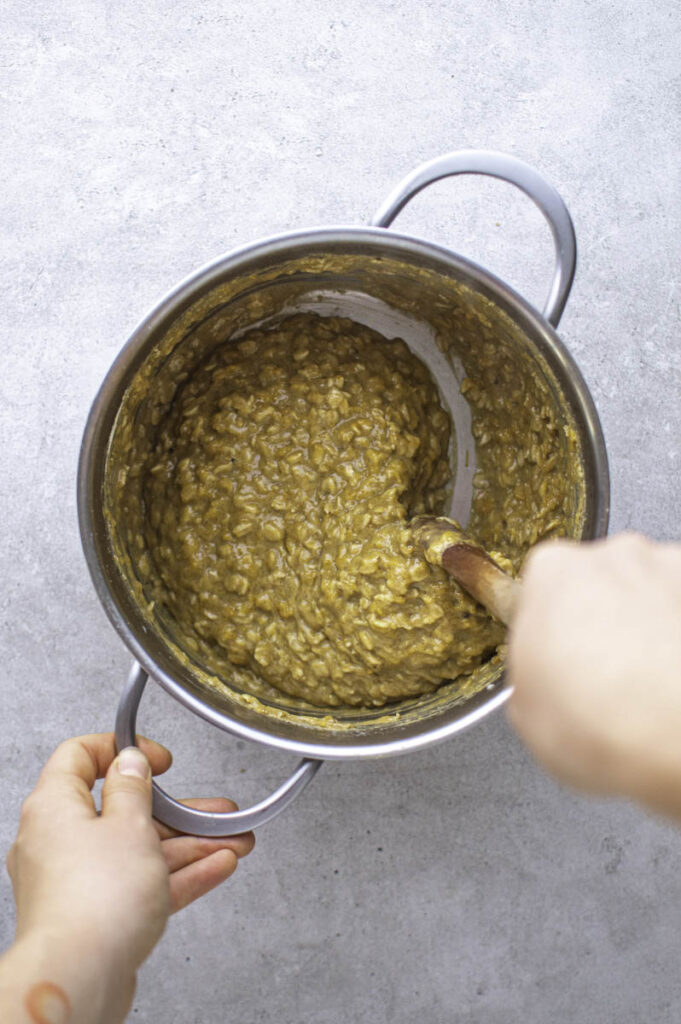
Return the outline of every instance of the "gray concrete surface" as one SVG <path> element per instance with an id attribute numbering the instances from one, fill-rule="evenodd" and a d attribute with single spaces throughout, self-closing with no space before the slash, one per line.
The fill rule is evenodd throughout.
<path id="1" fill-rule="evenodd" d="M 613 473 L 613 528 L 638 527 L 658 537 L 679 539 L 681 342 L 679 338 L 681 13 L 676 0 L 625 2 L 337 0 L 301 4 L 74 0 L 5 0 L 0 46 L 2 263 L 2 648 L 1 843 L 9 846 L 20 804 L 46 755 L 64 735 L 110 727 L 129 659 L 98 606 L 81 554 L 75 518 L 74 485 L 79 440 L 90 401 L 113 357 L 140 318 L 168 288 L 201 263 L 240 243 L 290 228 L 333 222 L 365 223 L 388 189 L 417 163 L 451 149 L 474 146 L 510 151 L 538 167 L 562 192 L 574 216 L 581 251 L 578 278 L 560 330 L 592 388 L 606 431 Z M 499 716 L 439 748 L 393 761 L 327 766 L 296 806 L 260 833 L 257 850 L 226 887 L 178 916 L 142 973 L 130 1021 L 171 1024 L 340 1024 L 344 1022 L 454 1024 L 667 1024 L 681 1019 L 681 834 L 629 806 L 574 797 L 542 775 Z M 499 183 L 461 180 L 439 184 L 405 211 L 399 227 L 447 244 L 486 264 L 540 305 L 550 277 L 551 245 L 540 217 L 523 198 Z M 244 804 L 268 791 L 292 765 L 284 755 L 243 745 L 195 720 L 160 691 L 145 700 L 142 726 L 176 750 L 172 781 L 177 793 L 230 792 Z M 9 942 L 13 927 L 10 887 L 2 877 L 0 939 Z"/>

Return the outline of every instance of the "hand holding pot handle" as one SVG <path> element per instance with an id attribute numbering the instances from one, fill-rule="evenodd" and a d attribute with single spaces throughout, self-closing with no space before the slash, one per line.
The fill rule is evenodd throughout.
<path id="1" fill-rule="evenodd" d="M 265 824 L 286 808 L 313 778 L 323 762 L 319 760 L 303 759 L 288 780 L 271 795 L 252 807 L 238 811 L 217 813 L 190 807 L 177 801 L 164 791 L 157 783 L 153 783 L 152 807 L 154 817 L 164 824 L 180 832 L 207 837 L 222 837 L 239 835 Z M 135 745 L 137 711 L 148 678 L 147 674 L 138 663 L 134 662 L 117 710 L 115 731 L 118 750 Z"/>
<path id="2" fill-rule="evenodd" d="M 463 174 L 477 174 L 494 177 L 515 185 L 531 198 L 541 211 L 551 228 L 556 252 L 556 262 L 553 280 L 543 311 L 544 316 L 553 327 L 557 326 L 568 298 L 576 268 L 576 243 L 573 225 L 568 211 L 559 193 L 534 169 L 517 158 L 492 151 L 478 150 L 464 150 L 444 155 L 420 166 L 408 175 L 390 194 L 372 219 L 371 224 L 378 227 L 388 227 L 408 202 L 425 187 L 445 177 Z"/>

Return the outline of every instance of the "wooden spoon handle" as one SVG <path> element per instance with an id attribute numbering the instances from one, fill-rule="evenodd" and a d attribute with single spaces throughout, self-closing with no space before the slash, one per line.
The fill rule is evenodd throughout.
<path id="1" fill-rule="evenodd" d="M 412 519 L 410 524 L 416 543 L 421 547 L 428 562 L 444 569 L 476 600 L 483 605 L 502 623 L 509 625 L 520 594 L 520 583 L 500 568 L 480 545 L 463 531 L 458 523 L 446 517 L 421 515 Z"/>
<path id="2" fill-rule="evenodd" d="M 500 568 L 481 548 L 464 543 L 457 543 L 446 548 L 442 553 L 442 567 L 473 597 L 482 604 L 502 623 L 509 626 L 520 595 L 520 583 Z"/>

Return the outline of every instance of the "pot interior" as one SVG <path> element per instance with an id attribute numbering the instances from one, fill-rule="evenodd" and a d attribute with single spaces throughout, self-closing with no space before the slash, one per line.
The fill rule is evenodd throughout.
<path id="1" fill-rule="evenodd" d="M 544 513 L 529 518 L 521 547 L 525 550 L 545 535 L 557 532 L 576 538 L 592 538 L 606 530 L 607 476 L 598 421 L 581 376 L 551 329 L 510 290 L 473 265 L 424 244 L 377 232 L 357 232 L 355 241 L 329 232 L 254 248 L 239 258 L 226 258 L 177 290 L 138 330 L 108 376 L 95 406 L 96 424 L 88 466 L 89 510 L 100 597 L 122 636 L 148 671 L 178 698 L 205 717 L 229 731 L 315 756 L 355 756 L 396 752 L 425 744 L 469 723 L 503 700 L 503 652 L 465 679 L 442 685 L 435 693 L 377 709 L 317 708 L 276 691 L 254 696 L 232 677 L 212 674 L 199 654 L 179 644 L 170 613 L 155 604 L 148 569 L 140 564 L 140 524 L 127 505 L 119 482 L 139 474 L 142 453 L 182 383 L 215 346 L 298 312 L 347 316 L 389 337 L 400 337 L 429 367 L 453 421 L 456 441 L 451 453 L 454 486 L 447 513 L 466 525 L 470 518 L 477 461 L 474 418 L 460 387 L 481 351 L 497 360 L 501 384 L 515 390 L 519 402 L 545 403 L 559 446 L 553 471 L 563 480 L 562 521 L 557 531 Z M 540 508 L 543 467 L 526 461 L 502 481 L 509 496 L 536 493 Z M 487 547 L 506 550 L 502 523 L 490 537 L 477 532 Z"/>

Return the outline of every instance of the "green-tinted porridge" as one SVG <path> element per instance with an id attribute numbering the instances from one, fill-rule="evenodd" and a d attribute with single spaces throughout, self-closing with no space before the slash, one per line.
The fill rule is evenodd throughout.
<path id="1" fill-rule="evenodd" d="M 196 362 L 170 363 L 157 400 L 134 418 L 122 415 L 117 434 L 113 502 L 149 612 L 163 622 L 174 642 L 215 679 L 229 681 L 257 696 L 284 693 L 318 706 L 375 707 L 436 690 L 443 681 L 460 680 L 463 693 L 478 666 L 497 655 L 505 630 L 438 568 L 429 565 L 408 524 L 418 514 L 442 514 L 452 477 L 448 458 L 451 424 L 428 370 L 403 344 L 347 319 L 319 317 L 308 312 L 215 345 Z M 567 471 L 575 444 L 573 428 L 559 425 L 552 398 L 531 364 L 511 356 L 502 340 L 481 339 L 474 345 L 455 333 L 437 337 L 441 348 L 459 357 L 467 374 L 462 387 L 471 409 L 478 465 L 470 524 L 467 530 L 489 549 L 505 553 L 504 567 L 517 569 L 528 546 L 541 537 L 569 532 L 574 511 L 574 481 Z"/>

